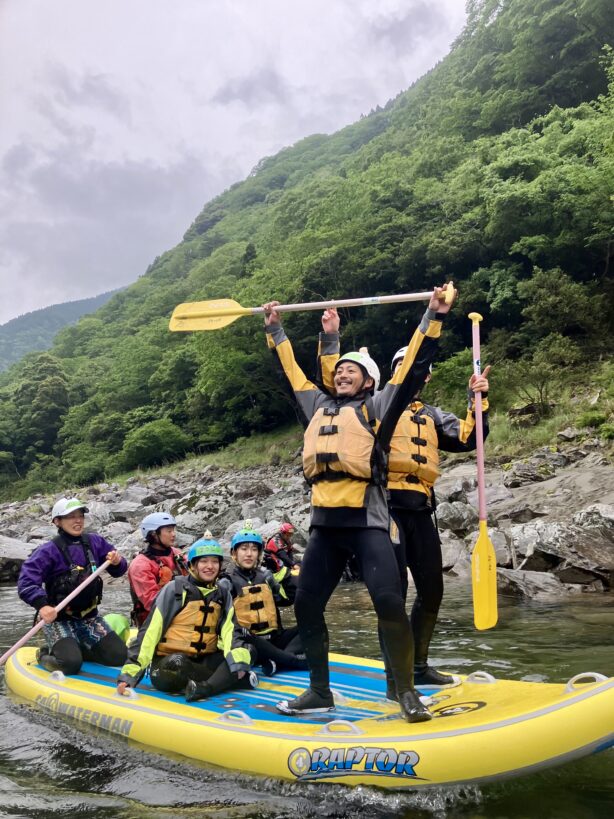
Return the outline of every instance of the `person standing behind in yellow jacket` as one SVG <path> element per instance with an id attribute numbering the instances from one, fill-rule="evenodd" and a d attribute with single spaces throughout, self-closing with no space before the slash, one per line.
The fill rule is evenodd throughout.
<path id="1" fill-rule="evenodd" d="M 411 614 L 411 623 L 414 642 L 414 684 L 439 688 L 452 687 L 460 682 L 458 677 L 440 672 L 428 665 L 428 654 L 443 595 L 443 577 L 441 543 L 433 517 L 435 506 L 434 485 L 439 476 L 439 450 L 450 452 L 466 452 L 475 450 L 476 444 L 474 409 L 474 396 L 477 391 L 482 393 L 484 439 L 488 434 L 488 374 L 491 368 L 487 366 L 481 376 L 471 375 L 468 386 L 469 405 L 465 420 L 421 401 L 419 389 L 401 416 L 392 436 L 388 461 L 388 479 L 389 503 L 392 519 L 391 537 L 399 565 L 404 601 L 408 590 L 407 567 L 411 572 L 416 588 L 416 595 Z M 330 391 L 334 390 L 334 374 L 339 355 L 339 317 L 336 310 L 330 309 L 323 314 L 318 359 L 321 383 Z M 386 669 L 388 699 L 397 700 L 398 695 L 383 641 L 380 636 Z M 407 349 L 403 347 L 394 354 L 391 366 L 393 376 L 402 362 Z M 424 383 L 432 378 L 429 370 Z"/>
<path id="2" fill-rule="evenodd" d="M 294 358 L 292 347 L 282 328 L 275 301 L 264 305 L 268 347 L 276 351 L 307 424 L 303 452 L 303 471 L 312 488 L 311 530 L 299 577 L 295 608 L 299 632 L 310 670 L 310 687 L 295 699 L 278 703 L 281 713 L 297 714 L 333 710 L 334 702 L 329 683 L 328 654 L 328 633 L 324 617 L 325 606 L 341 577 L 348 557 L 355 554 L 378 616 L 378 625 L 388 656 L 403 717 L 411 723 L 431 719 L 430 711 L 421 703 L 413 685 L 413 640 L 403 601 L 398 567 L 389 533 L 390 521 L 386 491 L 386 455 L 392 433 L 407 403 L 423 383 L 437 347 L 442 321 L 452 305 L 445 303 L 445 290 L 453 287 L 451 283 L 435 289 L 427 310 L 412 338 L 398 371 L 378 393 L 379 371 L 372 359 L 362 352 L 347 353 L 336 362 L 333 396 L 308 380 Z"/>

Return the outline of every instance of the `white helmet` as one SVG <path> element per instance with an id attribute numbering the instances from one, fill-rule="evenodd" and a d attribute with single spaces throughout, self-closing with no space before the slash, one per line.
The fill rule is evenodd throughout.
<path id="1" fill-rule="evenodd" d="M 89 511 L 85 504 L 77 498 L 74 497 L 70 498 L 60 498 L 54 505 L 51 513 L 52 521 L 57 517 L 62 517 L 67 515 L 76 510 L 81 509 L 86 513 Z"/>
<path id="2" fill-rule="evenodd" d="M 391 362 L 391 372 L 394 373 L 397 363 L 403 359 L 408 348 L 408 346 L 404 346 L 398 350 L 394 355 Z M 432 363 L 429 366 L 429 373 L 432 373 Z"/>
<path id="3" fill-rule="evenodd" d="M 342 362 L 350 362 L 359 364 L 374 381 L 373 392 L 378 389 L 380 381 L 380 371 L 375 361 L 370 356 L 366 347 L 362 347 L 357 351 L 353 351 L 345 354 L 339 358 L 335 366 L 335 370 Z"/>
<path id="4" fill-rule="evenodd" d="M 140 525 L 140 529 L 144 539 L 147 538 L 148 533 L 157 531 L 157 529 L 166 526 L 176 526 L 176 519 L 171 515 L 164 512 L 156 512 L 148 515 L 143 519 Z"/>
<path id="5" fill-rule="evenodd" d="M 391 370 L 394 374 L 395 367 L 398 362 L 403 359 L 408 348 L 406 345 L 398 350 L 394 355 L 392 359 L 391 366 Z"/>

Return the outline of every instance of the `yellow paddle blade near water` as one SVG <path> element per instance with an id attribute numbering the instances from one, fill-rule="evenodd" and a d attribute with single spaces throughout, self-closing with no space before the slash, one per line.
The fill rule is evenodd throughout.
<path id="1" fill-rule="evenodd" d="M 233 323 L 238 317 L 253 314 L 253 309 L 243 307 L 237 302 L 231 299 L 217 299 L 217 300 L 183 303 L 178 305 L 173 312 L 169 327 L 171 331 L 191 331 L 220 329 Z"/>
<path id="2" fill-rule="evenodd" d="M 478 538 L 472 553 L 472 581 L 474 608 L 474 625 L 479 630 L 485 630 L 495 626 L 498 619 L 496 561 L 495 551 L 488 534 L 486 521 L 480 521 Z"/>

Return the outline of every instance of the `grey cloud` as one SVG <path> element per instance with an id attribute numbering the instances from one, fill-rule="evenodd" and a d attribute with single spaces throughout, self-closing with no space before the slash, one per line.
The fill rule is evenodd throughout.
<path id="1" fill-rule="evenodd" d="M 207 171 L 200 160 L 190 155 L 165 166 L 133 162 L 106 164 L 70 154 L 70 149 L 66 147 L 46 156 L 46 160 L 24 179 L 13 178 L 0 180 L 10 185 L 11 197 L 17 199 L 33 193 L 40 207 L 39 216 L 25 219 L 3 214 L 0 231 L 0 245 L 3 249 L 2 262 L 9 275 L 2 272 L 4 312 L 0 314 L 0 322 L 15 313 L 15 306 L 28 297 L 28 309 L 32 309 L 32 300 L 39 300 L 35 306 L 92 295 L 134 281 L 157 255 L 176 244 L 203 204 L 223 187 L 224 182 Z"/>
<path id="2" fill-rule="evenodd" d="M 448 23 L 445 12 L 445 7 L 434 5 L 423 0 L 407 8 L 399 11 L 395 14 L 379 18 L 373 25 L 371 32 L 375 39 L 379 40 L 392 47 L 396 57 L 411 52 L 422 41 L 429 38 L 438 39 L 448 27 Z"/>
<path id="3" fill-rule="evenodd" d="M 271 103 L 283 105 L 291 102 L 293 94 L 291 89 L 282 77 L 273 66 L 262 66 L 246 75 L 229 81 L 219 89 L 211 99 L 212 102 L 224 105 L 237 101 L 242 102 L 249 107 L 256 107 Z"/>
<path id="4" fill-rule="evenodd" d="M 129 102 L 125 96 L 113 87 L 108 77 L 101 73 L 84 73 L 80 76 L 69 73 L 65 66 L 56 64 L 49 67 L 46 78 L 51 86 L 51 91 L 56 102 L 69 109 L 73 109 L 79 106 L 103 110 L 120 119 L 130 121 L 131 109 Z"/>

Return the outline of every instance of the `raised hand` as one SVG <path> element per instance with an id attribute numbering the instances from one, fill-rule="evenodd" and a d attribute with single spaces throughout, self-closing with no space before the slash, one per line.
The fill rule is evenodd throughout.
<path id="1" fill-rule="evenodd" d="M 324 310 L 321 321 L 322 323 L 323 332 L 328 333 L 335 333 L 339 331 L 340 323 L 340 318 L 337 310 L 335 307 Z"/>

